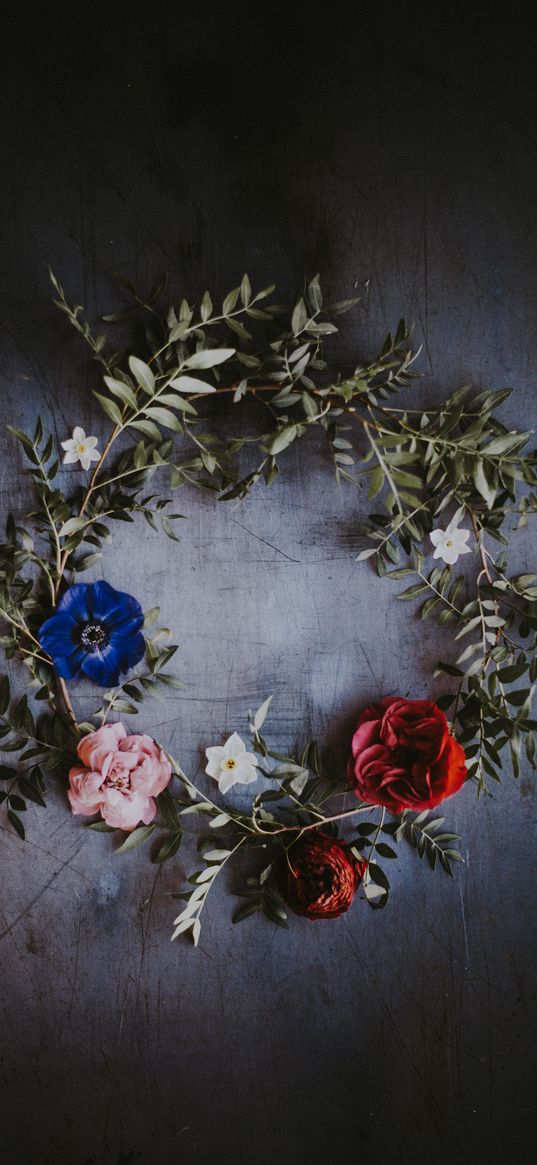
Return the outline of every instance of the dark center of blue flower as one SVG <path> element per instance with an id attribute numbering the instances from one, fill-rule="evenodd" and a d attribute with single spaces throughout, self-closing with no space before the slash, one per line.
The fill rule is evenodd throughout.
<path id="1" fill-rule="evenodd" d="M 84 650 L 91 652 L 97 651 L 107 643 L 108 639 L 108 635 L 106 629 L 100 624 L 94 623 L 84 625 L 80 635 L 80 643 Z"/>

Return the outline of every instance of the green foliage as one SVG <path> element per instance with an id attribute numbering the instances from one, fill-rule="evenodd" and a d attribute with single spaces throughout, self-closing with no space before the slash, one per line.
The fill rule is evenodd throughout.
<path id="1" fill-rule="evenodd" d="M 112 281 L 125 303 L 102 318 L 107 325 L 124 324 L 135 317 L 146 326 L 141 351 L 110 347 L 106 333 L 92 329 L 80 304 L 70 304 L 59 281 L 51 274 L 56 304 L 90 351 L 99 373 L 93 393 L 108 424 L 108 437 L 98 441 L 102 452 L 83 487 L 68 488 L 54 439 L 45 433 L 40 417 L 31 435 L 10 427 L 24 457 L 36 503 L 22 520 L 9 513 L 0 553 L 0 615 L 5 625 L 1 640 L 7 659 L 22 658 L 29 675 L 29 694 L 12 700 L 8 676 L 0 676 L 0 747 L 8 761 L 0 766 L 1 798 L 14 831 L 24 837 L 23 817 L 29 802 L 44 805 L 45 773 L 65 778 L 80 733 L 93 730 L 93 721 L 77 725 L 68 695 L 37 639 L 38 626 L 54 609 L 64 584 L 99 562 L 116 521 L 132 523 L 139 514 L 152 529 L 177 542 L 178 514 L 161 482 L 165 471 L 172 490 L 195 487 L 222 501 L 245 498 L 258 483 L 273 484 L 282 460 L 315 430 L 325 439 L 337 481 L 366 487 L 372 508 L 362 528 L 366 544 L 358 558 L 369 559 L 379 575 L 405 584 L 396 598 L 419 604 L 419 617 L 449 628 L 450 651 L 434 673 L 448 678 L 450 690 L 438 698 L 467 754 L 469 776 L 481 794 L 501 778 L 505 754 L 518 777 L 522 752 L 535 768 L 537 722 L 530 713 L 537 672 L 537 574 L 510 574 L 505 549 L 509 524 L 524 528 L 537 510 L 537 461 L 527 448 L 530 432 L 508 430 L 498 414 L 509 390 L 474 392 L 466 385 L 426 411 L 398 406 L 417 374 L 410 332 L 403 320 L 371 361 L 358 358 L 349 374 L 333 372 L 339 316 L 354 306 L 355 298 L 326 305 L 318 276 L 309 281 L 289 307 L 273 301 L 273 285 L 255 292 L 247 275 L 221 300 L 206 290 L 196 303 L 184 299 L 163 310 L 166 279 L 160 276 L 144 294 L 126 277 L 114 271 Z M 259 912 L 281 927 L 288 925 L 276 871 L 291 843 L 316 828 L 335 835 L 352 823 L 351 850 L 366 865 L 361 891 L 372 909 L 384 909 L 391 889 L 384 865 L 397 857 L 396 844 L 405 840 L 433 867 L 453 875 L 459 837 L 443 830 L 444 819 L 406 813 L 390 822 L 384 810 L 357 802 L 336 759 L 312 741 L 296 756 L 275 751 L 261 734 L 271 699 L 250 716 L 251 737 L 264 785 L 247 812 L 236 812 L 210 798 L 172 761 L 180 793 L 162 792 L 155 821 L 130 832 L 114 852 L 122 855 L 148 842 L 153 863 L 174 859 L 191 822 L 203 822 L 199 867 L 190 875 L 173 937 L 186 932 L 198 944 L 202 911 L 213 884 L 239 850 L 262 856 L 262 870 L 248 873 L 234 922 Z M 146 614 L 146 658 L 120 686 L 106 693 L 94 716 L 104 723 L 111 714 L 135 716 L 148 696 L 161 701 L 182 683 L 168 668 L 178 646 L 168 642 L 169 630 L 156 627 L 159 610 Z M 430 563 L 432 529 L 444 529 L 449 520 L 471 532 L 473 555 L 465 572 Z M 225 397 L 230 429 L 214 433 L 215 400 Z M 89 827 L 102 833 L 114 832 L 102 821 Z M 34 700 L 48 705 L 47 712 L 35 712 Z"/>
<path id="2" fill-rule="evenodd" d="M 454 877 L 452 863 L 464 861 L 454 843 L 460 840 L 460 836 L 451 832 L 442 831 L 441 827 L 445 822 L 445 817 L 429 818 L 428 811 L 423 812 L 414 817 L 407 810 L 401 815 L 400 824 L 395 833 L 396 841 L 404 837 L 412 844 L 417 851 L 420 858 L 426 858 L 433 871 L 438 861 L 443 869 L 450 877 Z"/>
<path id="3" fill-rule="evenodd" d="M 64 773 L 73 755 L 72 727 L 67 716 L 61 711 L 43 712 L 36 719 L 25 694 L 12 701 L 8 675 L 0 675 L 0 752 L 9 756 L 11 763 L 0 763 L 0 783 L 6 787 L 0 790 L 0 802 L 5 808 L 9 822 L 23 840 L 25 836 L 25 828 L 19 813 L 26 811 L 28 801 L 42 807 L 46 806 L 45 797 L 46 789 L 45 774 Z"/>
<path id="4" fill-rule="evenodd" d="M 285 908 L 285 903 L 282 895 L 275 885 L 269 885 L 266 881 L 262 881 L 260 876 L 251 875 L 246 879 L 244 887 L 237 892 L 237 896 L 241 898 L 241 903 L 235 911 L 232 920 L 234 924 L 241 922 L 255 914 L 261 914 L 277 926 L 288 929 L 288 918 Z"/>

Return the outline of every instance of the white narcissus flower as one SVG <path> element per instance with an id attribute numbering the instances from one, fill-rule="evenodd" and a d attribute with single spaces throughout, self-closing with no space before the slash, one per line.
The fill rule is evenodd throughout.
<path id="1" fill-rule="evenodd" d="M 453 565 L 462 554 L 471 553 L 471 548 L 466 544 L 470 535 L 470 531 L 458 527 L 457 516 L 449 524 L 446 530 L 436 529 L 431 532 L 430 537 L 435 549 L 433 558 L 441 558 L 447 565 Z"/>
<path id="2" fill-rule="evenodd" d="M 61 443 L 63 449 L 66 451 L 63 460 L 64 464 L 72 464 L 80 461 L 83 469 L 88 470 L 92 461 L 99 460 L 100 455 L 96 448 L 98 439 L 95 435 L 86 437 L 85 432 L 80 426 L 74 427 L 72 438 Z"/>
<path id="3" fill-rule="evenodd" d="M 234 784 L 249 784 L 257 779 L 257 760 L 255 755 L 247 752 L 245 744 L 237 733 L 233 733 L 228 739 L 223 746 L 215 746 L 205 749 L 208 762 L 205 772 L 218 782 L 220 793 L 225 794 Z"/>

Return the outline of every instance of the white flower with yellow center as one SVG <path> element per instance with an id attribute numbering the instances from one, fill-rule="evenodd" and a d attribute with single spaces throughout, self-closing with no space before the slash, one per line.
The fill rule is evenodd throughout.
<path id="1" fill-rule="evenodd" d="M 462 554 L 471 553 L 471 548 L 466 544 L 470 535 L 470 531 L 458 527 L 457 514 L 445 530 L 436 529 L 431 532 L 430 537 L 435 549 L 433 558 L 441 558 L 447 565 L 453 565 Z"/>
<path id="2" fill-rule="evenodd" d="M 208 762 L 205 772 L 218 782 L 220 793 L 225 794 L 234 784 L 249 784 L 257 780 L 257 760 L 255 755 L 247 752 L 245 744 L 237 733 L 233 733 L 228 739 L 223 746 L 215 746 L 205 749 Z"/>
<path id="3" fill-rule="evenodd" d="M 83 469 L 88 470 L 92 461 L 99 461 L 100 453 L 96 449 L 98 438 L 94 436 L 86 436 L 85 432 L 82 428 L 78 426 L 74 428 L 72 438 L 61 443 L 63 449 L 66 451 L 63 460 L 64 464 L 73 464 L 80 460 Z"/>

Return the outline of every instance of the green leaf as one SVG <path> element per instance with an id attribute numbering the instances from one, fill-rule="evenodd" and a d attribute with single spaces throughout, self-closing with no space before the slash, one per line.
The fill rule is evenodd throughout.
<path id="1" fill-rule="evenodd" d="M 249 278 L 247 274 L 244 274 L 241 283 L 240 292 L 242 305 L 246 307 L 250 304 L 251 300 L 251 286 Z"/>
<path id="2" fill-rule="evenodd" d="M 195 885 L 201 885 L 212 880 L 218 874 L 218 864 L 213 866 L 210 866 L 199 872 L 194 877 Z"/>
<path id="3" fill-rule="evenodd" d="M 451 676 L 458 677 L 462 677 L 464 674 L 462 670 L 456 666 L 451 664 L 439 661 L 437 668 L 441 671 Z"/>
<path id="4" fill-rule="evenodd" d="M 518 450 L 524 446 L 532 435 L 530 430 L 525 432 L 511 432 L 495 438 L 481 451 L 484 456 L 496 455 L 500 455 L 514 450 Z"/>
<path id="5" fill-rule="evenodd" d="M 232 312 L 236 306 L 240 292 L 240 287 L 237 287 L 227 294 L 223 301 L 222 308 L 222 314 L 225 316 Z"/>
<path id="6" fill-rule="evenodd" d="M 182 833 L 178 832 L 169 836 L 162 842 L 152 859 L 152 863 L 159 864 L 173 857 L 179 850 L 182 840 Z"/>
<path id="7" fill-rule="evenodd" d="M 9 706 L 11 696 L 9 679 L 7 675 L 2 675 L 0 678 L 0 715 L 4 716 Z"/>
<path id="8" fill-rule="evenodd" d="M 135 356 L 130 356 L 128 361 L 130 369 L 137 383 L 145 390 L 148 395 L 153 395 L 155 388 L 155 377 L 153 371 L 146 363 Z"/>
<path id="9" fill-rule="evenodd" d="M 146 842 L 153 834 L 157 827 L 154 823 L 152 824 L 139 826 L 127 836 L 125 840 L 115 851 L 115 855 L 129 851 Z"/>
<path id="10" fill-rule="evenodd" d="M 202 322 L 206 322 L 211 317 L 213 310 L 213 303 L 210 294 L 207 290 L 203 296 L 200 307 L 200 314 Z"/>
<path id="11" fill-rule="evenodd" d="M 158 406 L 150 406 L 146 411 L 147 416 L 152 420 L 176 432 L 183 432 L 182 427 L 176 415 L 169 409 Z"/>
<path id="12" fill-rule="evenodd" d="M 85 528 L 88 522 L 88 519 L 84 517 L 73 517 L 63 524 L 59 531 L 59 537 L 67 537 Z"/>
<path id="13" fill-rule="evenodd" d="M 416 597 L 426 592 L 428 588 L 427 588 L 426 584 L 415 584 L 395 597 L 399 600 L 408 600 Z"/>
<path id="14" fill-rule="evenodd" d="M 485 473 L 485 469 L 482 460 L 477 460 L 473 472 L 473 478 L 476 488 L 485 501 L 489 510 L 495 502 L 497 490 L 494 486 L 490 484 Z"/>
<path id="15" fill-rule="evenodd" d="M 253 727 L 259 732 L 265 721 L 273 696 L 271 694 L 263 703 L 256 712 L 253 718 Z"/>
<path id="16" fill-rule="evenodd" d="M 506 694 L 506 700 L 512 705 L 516 707 L 522 706 L 529 698 L 531 694 L 531 689 L 519 689 Z"/>
<path id="17" fill-rule="evenodd" d="M 13 810 L 9 809 L 7 811 L 7 816 L 9 821 L 21 839 L 25 840 L 25 831 L 23 823 L 18 815 Z"/>
<path id="18" fill-rule="evenodd" d="M 258 901 L 250 902 L 247 901 L 234 912 L 231 923 L 236 924 L 251 916 L 259 912 L 261 908 L 261 900 L 259 899 Z"/>
<path id="19" fill-rule="evenodd" d="M 319 275 L 317 275 L 308 283 L 308 297 L 312 307 L 315 312 L 320 312 L 323 305 L 323 300 L 320 286 Z"/>
<path id="20" fill-rule="evenodd" d="M 291 321 L 291 328 L 294 336 L 295 336 L 302 332 L 308 320 L 308 315 L 305 303 L 303 298 L 300 298 L 297 303 L 293 311 Z"/>
<path id="21" fill-rule="evenodd" d="M 147 463 L 147 453 L 143 441 L 140 441 L 137 445 L 133 457 L 133 461 L 135 468 L 144 468 Z"/>
<path id="22" fill-rule="evenodd" d="M 263 898 L 262 903 L 262 912 L 274 923 L 283 928 L 288 929 L 287 916 L 283 908 L 279 903 L 275 901 L 266 893 Z"/>
<path id="23" fill-rule="evenodd" d="M 184 367 L 191 369 L 208 369 L 220 364 L 230 359 L 236 352 L 236 348 L 221 348 L 219 349 L 206 349 L 196 352 L 184 362 Z"/>
<path id="24" fill-rule="evenodd" d="M 174 831 L 180 831 L 181 827 L 180 818 L 177 803 L 167 787 L 157 798 L 157 804 L 162 817 L 165 823 Z"/>
<path id="25" fill-rule="evenodd" d="M 212 829 L 216 829 L 221 828 L 228 824 L 230 820 L 229 814 L 224 813 L 220 813 L 209 822 L 209 827 Z M 195 809 L 199 808 L 199 806 L 196 806 Z"/>
<path id="26" fill-rule="evenodd" d="M 384 890 L 389 891 L 389 882 L 383 870 L 376 864 L 370 861 L 367 868 L 370 879 L 378 886 L 382 887 Z"/>
<path id="27" fill-rule="evenodd" d="M 26 798 L 42 807 L 46 807 L 46 803 L 42 795 L 41 791 L 36 782 L 32 782 L 31 780 L 24 777 L 19 778 L 19 788 L 21 792 Z"/>
<path id="28" fill-rule="evenodd" d="M 137 430 L 141 432 L 152 440 L 161 442 L 161 433 L 155 424 L 151 420 L 140 419 L 129 423 L 129 427 Z"/>
<path id="29" fill-rule="evenodd" d="M 499 681 L 503 683 L 509 683 L 518 679 L 527 671 L 528 663 L 526 659 L 525 659 L 518 663 L 498 670 L 497 675 Z"/>
<path id="30" fill-rule="evenodd" d="M 392 859 L 397 857 L 396 853 L 391 847 L 386 844 L 381 842 L 376 845 L 375 850 L 379 855 L 383 857 Z"/>
<path id="31" fill-rule="evenodd" d="M 269 452 L 274 456 L 279 453 L 284 451 L 296 438 L 298 429 L 296 425 L 291 425 L 278 431 L 269 446 Z"/>
<path id="32" fill-rule="evenodd" d="M 12 808 L 20 812 L 25 812 L 27 807 L 26 803 L 22 797 L 14 793 L 9 794 L 9 803 Z"/>
<path id="33" fill-rule="evenodd" d="M 18 774 L 16 770 L 12 769 L 8 766 L 0 764 L 0 780 L 5 781 L 13 781 L 17 779 Z M 7 751 L 4 747 L 2 751 Z"/>
<path id="34" fill-rule="evenodd" d="M 132 389 L 122 381 L 109 376 L 104 376 L 105 383 L 114 396 L 118 397 L 123 403 L 134 409 L 138 407 L 136 397 Z"/>
<path id="35" fill-rule="evenodd" d="M 93 394 L 99 402 L 106 415 L 116 424 L 121 424 L 122 420 L 121 412 L 117 404 L 113 401 L 103 396 L 93 389 Z"/>
<path id="36" fill-rule="evenodd" d="M 368 492 L 368 497 L 371 499 L 378 495 L 382 489 L 384 484 L 384 471 L 381 465 L 377 465 L 371 475 Z"/>
<path id="37" fill-rule="evenodd" d="M 187 918 L 181 918 L 175 927 L 174 931 L 172 935 L 172 941 L 182 933 L 192 929 L 194 926 L 194 919 L 191 917 Z"/>
<path id="38" fill-rule="evenodd" d="M 89 553 L 80 556 L 76 561 L 71 560 L 71 566 L 78 571 L 81 572 L 86 570 L 100 561 L 101 557 L 100 553 Z"/>
<path id="39" fill-rule="evenodd" d="M 160 613 L 160 607 L 155 606 L 151 608 L 144 612 L 144 630 L 154 624 Z"/>
<path id="40" fill-rule="evenodd" d="M 183 392 L 204 395 L 215 393 L 217 391 L 216 387 L 212 385 L 193 377 L 182 375 L 172 379 L 169 383 L 171 387 L 181 390 Z"/>

